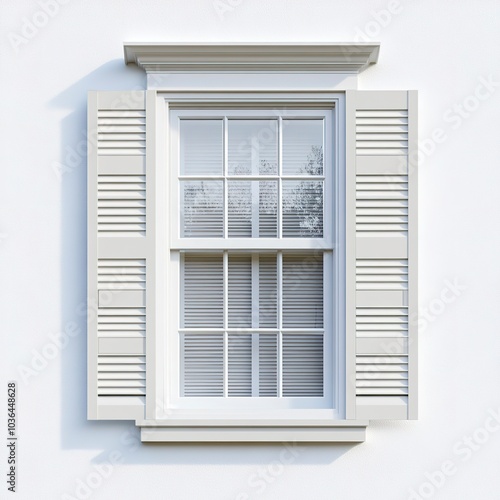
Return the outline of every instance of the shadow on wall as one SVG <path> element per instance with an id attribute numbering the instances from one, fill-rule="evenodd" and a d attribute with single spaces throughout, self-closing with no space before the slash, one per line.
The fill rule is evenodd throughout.
<path id="1" fill-rule="evenodd" d="M 53 165 L 54 174 L 60 178 L 62 191 L 61 222 L 62 245 L 61 252 L 61 303 L 62 307 L 61 330 L 65 332 L 77 332 L 61 352 L 62 373 L 61 388 L 62 399 L 61 432 L 61 446 L 65 449 L 103 449 L 114 444 L 114 433 L 122 431 L 131 424 L 127 422 L 94 422 L 86 420 L 86 382 L 87 376 L 86 349 L 87 309 L 86 305 L 87 257 L 86 216 L 87 204 L 87 94 L 89 90 L 107 90 L 144 89 L 146 85 L 145 72 L 134 66 L 125 66 L 122 58 L 104 64 L 72 85 L 49 102 L 52 107 L 66 109 L 70 113 L 61 121 L 61 149 L 59 163 Z"/>
<path id="2" fill-rule="evenodd" d="M 51 107 L 69 109 L 70 113 L 61 122 L 61 150 L 59 163 L 53 165 L 55 174 L 60 178 L 62 190 L 61 219 L 62 223 L 61 274 L 61 300 L 62 306 L 61 331 L 78 332 L 70 337 L 68 344 L 61 352 L 62 373 L 61 386 L 61 448 L 66 449 L 94 449 L 97 453 L 92 462 L 99 463 L 109 460 L 110 453 L 119 453 L 123 463 L 156 464 L 247 464 L 266 465 L 286 459 L 289 463 L 306 464 L 331 463 L 353 448 L 353 444 L 321 444 L 317 445 L 271 444 L 183 444 L 179 445 L 141 444 L 139 430 L 131 421 L 88 421 L 86 417 L 87 379 L 87 357 L 86 340 L 87 318 L 86 294 L 87 268 L 86 256 L 87 241 L 86 232 L 87 214 L 87 148 L 86 141 L 87 119 L 87 91 L 92 90 L 122 90 L 143 89 L 147 86 L 144 72 L 134 66 L 125 66 L 121 58 L 105 64 L 83 78 L 50 101 Z"/>

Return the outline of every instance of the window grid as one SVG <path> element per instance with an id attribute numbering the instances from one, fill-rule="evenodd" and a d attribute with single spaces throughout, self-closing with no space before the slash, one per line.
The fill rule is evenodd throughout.
<path id="1" fill-rule="evenodd" d="M 223 269 L 223 324 L 221 328 L 194 327 L 179 327 L 179 335 L 206 335 L 221 334 L 223 339 L 223 398 L 231 397 L 229 393 L 229 336 L 239 335 L 243 337 L 247 335 L 251 336 L 252 353 L 251 360 L 251 380 L 252 386 L 251 397 L 258 397 L 261 390 L 259 379 L 260 340 L 262 335 L 276 336 L 276 398 L 283 398 L 283 365 L 284 361 L 283 352 L 284 335 L 288 334 L 309 335 L 325 335 L 326 312 L 323 302 L 322 311 L 322 321 L 323 327 L 301 327 L 295 328 L 283 326 L 283 255 L 291 252 L 276 251 L 276 266 L 276 328 L 260 328 L 259 323 L 260 312 L 259 301 L 259 259 L 261 254 L 253 252 L 249 254 L 251 258 L 252 286 L 252 326 L 244 328 L 229 326 L 229 258 L 232 252 L 227 251 L 217 253 L 222 257 Z M 324 281 L 324 263 L 322 257 L 322 275 Z M 181 384 L 185 375 L 181 374 Z M 218 254 L 211 253 L 206 255 L 214 256 Z M 322 286 L 324 300 L 324 282 Z M 184 300 L 180 300 L 183 305 Z"/>
<path id="2" fill-rule="evenodd" d="M 223 328 L 179 328 L 178 331 L 182 338 L 191 333 L 195 335 L 214 334 L 219 334 L 223 348 L 223 375 L 222 394 L 224 398 L 231 397 L 241 380 L 230 379 L 230 370 L 235 370 L 233 361 L 231 366 L 230 352 L 239 354 L 243 352 L 248 354 L 248 348 L 250 344 L 252 354 L 251 359 L 251 396 L 269 396 L 269 372 L 265 373 L 264 388 L 259 387 L 259 364 L 262 358 L 269 368 L 269 352 L 276 352 L 275 366 L 270 368 L 275 377 L 275 398 L 284 398 L 284 362 L 299 368 L 292 376 L 296 379 L 299 372 L 299 385 L 300 387 L 300 364 L 289 356 L 296 357 L 305 339 L 304 335 L 312 334 L 311 341 L 317 343 L 319 333 L 324 344 L 327 311 L 323 311 L 323 328 L 283 328 L 283 253 L 296 250 L 302 253 L 307 253 L 318 247 L 327 252 L 332 252 L 331 235 L 332 215 L 327 209 L 326 198 L 332 186 L 327 187 L 334 172 L 325 168 L 325 157 L 319 164 L 321 169 L 308 169 L 304 162 L 305 171 L 312 172 L 308 175 L 294 172 L 293 162 L 287 169 L 287 174 L 283 176 L 284 169 L 283 140 L 283 116 L 275 117 L 277 123 L 276 132 L 276 174 L 270 174 L 268 168 L 262 169 L 261 165 L 267 166 L 259 155 L 261 145 L 251 150 L 250 161 L 243 156 L 243 164 L 235 163 L 236 170 L 230 167 L 230 134 L 229 123 L 231 119 L 221 114 L 219 118 L 222 129 L 222 175 L 195 175 L 192 171 L 189 175 L 177 173 L 177 182 L 182 181 L 220 181 L 222 188 L 222 236 L 213 236 L 205 247 L 202 236 L 179 236 L 182 225 L 178 226 L 177 241 L 177 248 L 186 255 L 198 252 L 203 249 L 213 255 L 218 253 L 223 255 Z M 251 256 L 252 282 L 252 321 L 251 328 L 231 328 L 229 316 L 229 255 L 239 251 L 244 251 Z M 301 227 L 294 236 L 290 238 L 290 218 L 300 219 L 300 215 L 308 212 L 294 212 L 292 203 L 292 212 L 284 206 L 284 181 L 308 181 L 312 183 L 321 183 L 321 208 L 322 224 L 320 237 L 316 237 L 302 229 L 302 223 L 292 222 L 292 230 Z M 265 249 L 265 254 L 274 253 L 276 257 L 276 328 L 259 328 L 259 322 L 259 306 L 258 271 L 259 254 Z M 232 213 L 236 221 L 236 228 L 243 227 L 243 231 L 248 231 L 251 223 L 251 237 L 248 246 L 244 243 L 245 236 L 231 237 L 231 216 L 229 183 L 235 181 L 247 181 L 250 185 L 244 188 L 243 193 L 250 191 L 250 225 L 244 215 L 238 220 L 240 206 L 236 204 L 236 212 Z M 274 212 L 275 222 L 275 237 L 260 236 L 262 218 L 260 209 L 255 210 L 255 206 L 259 207 L 263 196 L 269 196 L 269 191 L 262 193 L 262 186 L 259 181 L 276 182 L 276 198 L 272 198 L 276 204 Z M 325 116 L 311 118 L 322 122 L 323 130 L 321 152 L 322 156 L 327 143 L 325 133 Z M 287 397 L 296 397 L 302 394 L 290 394 L 290 371 L 287 371 Z M 245 337 L 244 344 L 235 347 L 235 338 L 238 334 Z M 287 217 L 288 233 L 286 238 L 283 237 L 286 211 Z M 261 339 L 266 339 L 263 348 L 268 349 L 271 345 L 271 351 L 264 352 L 259 350 L 262 346 Z M 325 299 L 326 284 L 323 280 L 322 298 Z M 260 247 L 256 240 L 264 238 L 264 246 Z M 237 170 L 243 170 L 244 175 L 234 175 Z M 184 203 L 183 194 L 181 189 L 179 202 Z M 293 183 L 289 183 L 286 190 L 293 190 Z M 300 189 L 305 189 L 306 193 L 309 188 L 300 183 Z M 303 190 L 294 195 L 299 197 L 304 196 Z M 284 348 L 289 350 L 285 361 Z M 248 204 L 242 208 L 248 214 Z M 238 366 L 236 376 L 242 376 Z M 274 248 L 274 240 L 282 240 L 280 245 L 277 241 Z M 184 374 L 180 373 L 180 379 L 184 380 Z M 211 114 L 210 120 L 218 119 Z M 323 392 L 325 388 L 325 379 L 322 384 Z M 247 118 L 238 116 L 238 119 L 246 120 Z M 310 239 L 310 243 L 301 244 L 299 240 L 305 243 Z M 235 186 L 237 195 L 240 188 Z M 270 214 L 263 209 L 263 214 Z M 293 157 L 291 161 L 298 163 Z M 263 390 L 268 393 L 262 395 Z M 322 377 L 326 376 L 323 370 Z M 313 396 L 318 396 L 317 391 Z M 294 334 L 300 334 L 296 338 Z M 284 335 L 288 335 L 285 340 Z M 260 175 L 261 170 L 264 174 Z"/>
<path id="3" fill-rule="evenodd" d="M 222 173 L 218 175 L 194 174 L 181 174 L 177 175 L 178 182 L 201 181 L 222 181 L 223 201 L 222 237 L 214 236 L 214 238 L 223 240 L 230 238 L 229 233 L 229 182 L 242 181 L 250 182 L 252 197 L 250 201 L 252 213 L 251 221 L 252 229 L 252 238 L 259 238 L 259 224 L 255 222 L 260 220 L 258 212 L 259 203 L 255 203 L 255 196 L 259 197 L 260 181 L 277 181 L 276 218 L 276 239 L 285 240 L 292 237 L 325 239 L 325 226 L 328 222 L 325 210 L 325 196 L 327 195 L 325 183 L 328 179 L 325 174 L 324 158 L 320 175 L 288 173 L 284 176 L 283 159 L 283 116 L 277 116 L 277 135 L 276 139 L 277 153 L 277 174 L 260 174 L 259 167 L 254 157 L 254 148 L 252 148 L 251 169 L 251 174 L 238 175 L 229 173 L 229 124 L 231 120 L 227 115 L 220 119 L 222 126 Z M 283 183 L 288 181 L 321 182 L 322 196 L 321 216 L 322 220 L 321 237 L 297 235 L 283 237 L 284 214 L 283 195 Z M 322 154 L 324 154 L 325 143 L 324 138 L 324 118 L 314 118 L 323 123 L 323 139 Z M 180 196 L 182 211 L 186 210 L 183 193 L 181 191 Z M 188 236 L 180 235 L 181 241 Z M 179 228 L 180 233 L 182 229 L 182 223 Z M 197 237 L 189 236 L 190 240 Z"/>

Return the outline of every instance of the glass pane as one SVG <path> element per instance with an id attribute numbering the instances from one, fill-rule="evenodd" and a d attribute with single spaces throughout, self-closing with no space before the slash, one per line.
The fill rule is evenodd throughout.
<path id="1" fill-rule="evenodd" d="M 258 334 L 259 344 L 259 397 L 277 397 L 277 382 L 278 376 L 277 361 L 278 357 L 277 346 L 277 334 Z"/>
<path id="2" fill-rule="evenodd" d="M 228 397 L 248 397 L 252 396 L 267 397 L 276 397 L 278 375 L 277 362 L 278 358 L 277 349 L 277 334 L 273 333 L 260 334 L 236 333 L 228 333 Z M 256 366 L 253 361 L 259 361 Z"/>
<path id="3" fill-rule="evenodd" d="M 283 397 L 323 397 L 323 334 L 291 334 L 283 333 Z"/>
<path id="4" fill-rule="evenodd" d="M 278 172 L 278 160 L 277 139 L 278 133 L 277 120 L 228 120 L 228 151 L 229 175 L 276 175 Z"/>
<path id="5" fill-rule="evenodd" d="M 259 328 L 277 328 L 277 258 L 275 254 L 261 254 L 259 257 Z"/>
<path id="6" fill-rule="evenodd" d="M 215 333 L 216 334 L 207 333 L 203 334 L 181 334 L 181 395 L 185 397 L 222 397 L 224 394 L 224 343 L 223 334 Z"/>
<path id="7" fill-rule="evenodd" d="M 282 316 L 284 328 L 323 328 L 323 259 L 322 254 L 314 254 L 283 254 L 283 295 Z"/>
<path id="8" fill-rule="evenodd" d="M 224 229 L 223 186 L 223 181 L 181 181 L 181 203 L 180 224 L 182 237 L 223 237 Z"/>
<path id="9" fill-rule="evenodd" d="M 275 181 L 259 181 L 259 237 L 277 237 L 278 223 L 277 217 L 278 195 L 278 183 Z"/>
<path id="10" fill-rule="evenodd" d="M 323 237 L 323 181 L 304 181 L 296 180 L 292 181 L 284 180 L 283 185 L 282 199 L 283 203 L 283 227 L 282 229 L 284 237 Z"/>
<path id="11" fill-rule="evenodd" d="M 230 254 L 228 258 L 228 326 L 231 328 L 252 328 L 252 260 L 251 255 L 239 254 Z"/>
<path id="12" fill-rule="evenodd" d="M 223 267 L 223 259 L 222 254 L 215 255 L 186 253 L 183 260 L 181 308 L 181 324 L 183 328 L 220 328 L 224 326 L 224 316 L 223 312 L 224 302 Z"/>
<path id="13" fill-rule="evenodd" d="M 323 120 L 283 120 L 282 124 L 283 128 L 282 134 L 283 140 L 283 175 L 323 175 Z"/>
<path id="14" fill-rule="evenodd" d="M 228 335 L 228 397 L 248 397 L 252 396 L 252 334 L 244 334 L 239 333 Z"/>
<path id="15" fill-rule="evenodd" d="M 228 181 L 228 237 L 252 237 L 252 187 L 250 181 Z"/>
<path id="16" fill-rule="evenodd" d="M 277 220 L 278 186 L 277 181 L 228 181 L 228 233 L 229 237 L 277 237 Z"/>
<path id="17" fill-rule="evenodd" d="M 223 120 L 181 120 L 180 125 L 180 151 L 181 175 L 222 175 L 223 171 Z"/>

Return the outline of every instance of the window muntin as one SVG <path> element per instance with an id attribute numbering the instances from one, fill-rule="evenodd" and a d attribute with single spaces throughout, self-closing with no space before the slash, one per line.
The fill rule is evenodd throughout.
<path id="1" fill-rule="evenodd" d="M 181 295 L 175 324 L 178 380 L 170 386 L 177 405 L 188 408 L 231 408 L 231 400 L 240 408 L 242 401 L 253 407 L 266 400 L 269 408 L 332 408 L 334 379 L 333 354 L 334 337 L 332 308 L 323 306 L 333 300 L 333 157 L 332 110 L 294 110 L 269 116 L 266 111 L 208 110 L 204 113 L 190 110 L 174 110 L 170 114 L 172 161 L 172 205 L 179 217 L 172 218 L 171 253 Z M 199 159 L 203 156 L 191 150 L 208 149 L 208 167 Z"/>

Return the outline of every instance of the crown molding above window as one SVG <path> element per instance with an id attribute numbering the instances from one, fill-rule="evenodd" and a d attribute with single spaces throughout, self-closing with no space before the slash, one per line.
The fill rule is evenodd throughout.
<path id="1" fill-rule="evenodd" d="M 269 73 L 329 73 L 358 74 L 370 65 L 377 62 L 381 43 L 358 43 L 346 42 L 342 43 L 206 43 L 124 43 L 125 64 L 135 64 L 144 69 L 148 74 L 157 73 L 198 73 L 202 72 L 215 73 L 225 72 L 236 73 L 260 72 Z"/>

